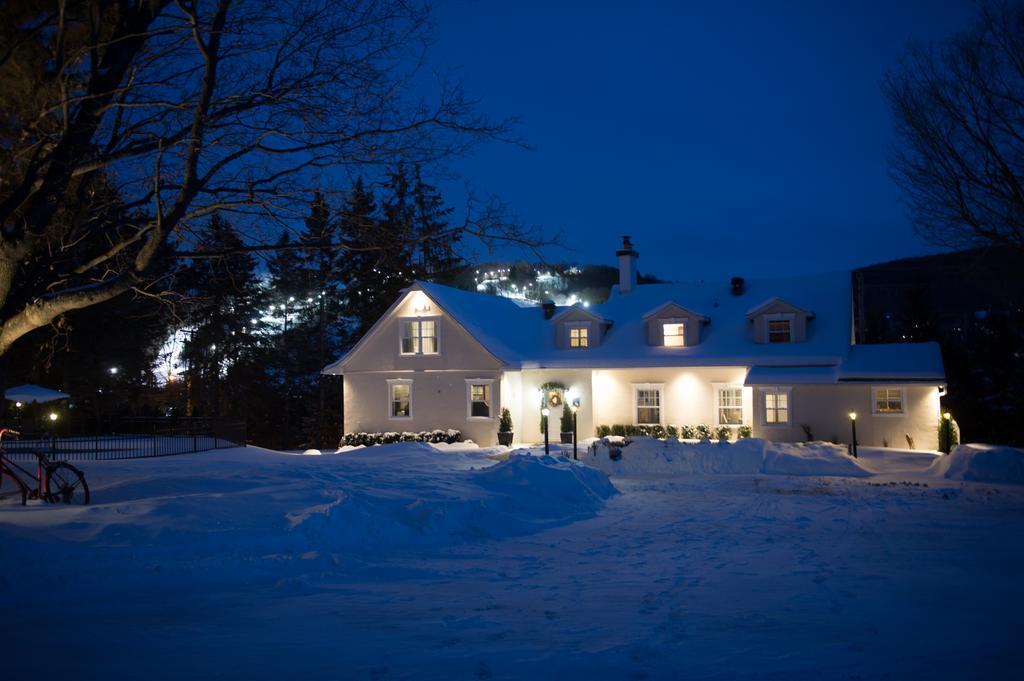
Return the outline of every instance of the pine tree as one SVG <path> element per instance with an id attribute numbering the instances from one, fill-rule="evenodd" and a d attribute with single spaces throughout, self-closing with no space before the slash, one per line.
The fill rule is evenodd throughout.
<path id="1" fill-rule="evenodd" d="M 435 187 L 423 181 L 421 167 L 416 166 L 414 173 L 415 182 L 412 191 L 414 211 L 414 228 L 418 253 L 417 264 L 424 277 L 434 281 L 451 282 L 455 276 L 465 265 L 464 259 L 456 253 L 461 237 L 461 231 L 451 229 L 447 221 L 454 209 L 445 206 L 444 199 Z"/>
<path id="2" fill-rule="evenodd" d="M 185 379 L 189 395 L 187 411 L 191 415 L 220 415 L 244 413 L 244 409 L 236 403 L 243 394 L 226 388 L 225 376 L 230 366 L 245 359 L 254 352 L 257 343 L 253 319 L 258 319 L 257 305 L 258 289 L 253 258 L 243 251 L 209 258 L 196 258 L 180 278 L 179 285 L 187 297 L 187 322 L 188 338 L 183 348 L 182 357 L 187 366 Z M 221 252 L 242 248 L 243 244 L 233 226 L 215 213 L 198 235 L 200 243 L 196 251 Z"/>

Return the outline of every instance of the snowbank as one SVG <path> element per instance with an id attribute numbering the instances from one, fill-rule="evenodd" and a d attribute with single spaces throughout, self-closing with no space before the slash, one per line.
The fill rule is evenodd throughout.
<path id="1" fill-rule="evenodd" d="M 621 457 L 616 460 L 609 457 L 610 449 L 601 442 L 581 458 L 584 462 L 614 476 L 669 475 L 704 473 L 757 474 L 864 477 L 872 474 L 847 454 L 846 447 L 829 443 L 774 443 L 760 439 L 742 439 L 734 443 L 722 444 L 706 442 L 692 443 L 637 437 L 628 445 L 621 448 Z"/>
<path id="2" fill-rule="evenodd" d="M 956 447 L 950 455 L 938 458 L 929 469 L 930 474 L 947 479 L 995 483 L 1024 484 L 1024 450 L 1007 447 L 978 444 L 967 444 Z"/>
<path id="3" fill-rule="evenodd" d="M 366 483 L 323 493 L 331 499 L 291 513 L 288 527 L 309 536 L 317 546 L 369 549 L 405 545 L 447 545 L 454 542 L 522 535 L 593 516 L 616 491 L 604 473 L 559 457 L 513 456 L 497 464 L 481 456 L 480 452 L 466 452 L 479 467 L 452 471 L 451 460 L 465 455 L 459 451 L 442 453 L 428 444 L 407 443 L 367 448 L 342 458 L 347 461 L 360 460 L 360 464 L 395 471 L 409 465 L 414 458 L 417 475 L 404 476 L 403 485 Z"/>
<path id="4" fill-rule="evenodd" d="M 604 473 L 560 457 L 513 456 L 499 463 L 489 450 L 461 448 L 443 452 L 426 443 L 399 443 L 352 450 L 341 456 L 295 456 L 252 447 L 218 451 L 203 455 L 123 462 L 90 462 L 86 467 L 94 504 L 87 507 L 35 509 L 30 506 L 0 515 L 0 529 L 35 537 L 51 537 L 74 542 L 98 542 L 105 546 L 158 545 L 172 552 L 191 545 L 197 552 L 249 550 L 256 545 L 261 554 L 300 555 L 313 551 L 343 555 L 378 552 L 392 547 L 444 545 L 474 540 L 527 534 L 595 515 L 616 491 Z"/>

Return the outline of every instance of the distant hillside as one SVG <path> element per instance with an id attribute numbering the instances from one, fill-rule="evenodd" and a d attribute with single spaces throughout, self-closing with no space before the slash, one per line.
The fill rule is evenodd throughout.
<path id="1" fill-rule="evenodd" d="M 549 299 L 560 305 L 580 302 L 586 304 L 605 302 L 612 286 L 618 283 L 618 268 L 603 265 L 540 264 L 521 261 L 513 263 L 501 262 L 481 264 L 468 268 L 455 277 L 453 284 L 459 288 L 517 299 L 538 302 Z M 661 282 L 655 276 L 639 274 L 640 283 L 656 283 Z"/>

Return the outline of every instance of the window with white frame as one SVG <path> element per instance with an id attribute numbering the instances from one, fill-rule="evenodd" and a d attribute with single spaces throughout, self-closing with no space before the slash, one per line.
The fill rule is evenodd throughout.
<path id="1" fill-rule="evenodd" d="M 766 315 L 765 324 L 766 342 L 771 343 L 791 343 L 793 339 L 793 315 L 779 314 L 781 315 Z"/>
<path id="2" fill-rule="evenodd" d="M 434 319 L 404 319 L 400 321 L 401 335 L 401 354 L 405 355 L 422 354 L 436 354 L 438 350 L 438 321 Z"/>
<path id="3" fill-rule="evenodd" d="M 904 409 L 903 404 L 903 391 L 902 387 L 876 387 L 874 390 L 874 413 L 879 414 L 902 414 Z"/>
<path id="4" fill-rule="evenodd" d="M 716 385 L 716 409 L 717 425 L 743 425 L 743 389 L 741 385 Z"/>
<path id="5" fill-rule="evenodd" d="M 467 379 L 468 418 L 491 418 L 492 414 L 491 404 L 492 394 L 492 387 L 493 381 L 480 379 Z"/>
<path id="6" fill-rule="evenodd" d="M 663 320 L 662 325 L 663 345 L 666 347 L 685 347 L 685 322 L 681 319 Z"/>
<path id="7" fill-rule="evenodd" d="M 636 424 L 661 424 L 662 393 L 662 386 L 653 384 L 639 384 L 634 386 L 635 416 Z"/>
<path id="8" fill-rule="evenodd" d="M 584 349 L 589 347 L 589 324 L 583 323 L 572 324 L 568 325 L 569 343 L 569 349 Z"/>
<path id="9" fill-rule="evenodd" d="M 789 425 L 791 416 L 790 388 L 770 387 L 761 389 L 762 422 L 766 425 Z"/>
<path id="10" fill-rule="evenodd" d="M 394 419 L 408 419 L 412 417 L 411 408 L 412 380 L 406 379 L 392 379 L 388 381 L 389 407 L 389 418 Z"/>

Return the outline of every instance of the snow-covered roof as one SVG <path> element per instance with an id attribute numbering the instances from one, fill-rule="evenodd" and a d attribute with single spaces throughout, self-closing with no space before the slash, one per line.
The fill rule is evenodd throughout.
<path id="1" fill-rule="evenodd" d="M 71 396 L 62 392 L 31 384 L 25 384 L 7 389 L 4 394 L 5 399 L 10 401 L 26 403 L 44 403 L 63 399 L 67 399 Z"/>
<path id="2" fill-rule="evenodd" d="M 934 342 L 925 343 L 900 343 L 857 345 L 852 347 L 848 357 L 841 365 L 837 377 L 839 381 L 866 381 L 877 380 L 900 381 L 943 382 L 945 377 L 941 353 L 939 344 Z"/>
<path id="3" fill-rule="evenodd" d="M 556 344 L 556 326 L 559 316 L 575 307 L 558 307 L 554 319 L 545 319 L 540 305 L 525 306 L 511 299 L 418 281 L 409 290 L 421 290 L 469 332 L 484 348 L 511 368 L 607 368 L 707 366 L 747 366 L 756 369 L 753 380 L 763 383 L 833 382 L 845 380 L 943 380 L 941 357 L 933 344 L 905 344 L 901 346 L 851 346 L 851 292 L 849 272 L 823 274 L 746 280 L 743 294 L 733 295 L 729 281 L 638 285 L 629 294 L 620 294 L 615 286 L 607 303 L 586 308 L 587 313 L 610 322 L 599 344 L 584 350 L 559 348 Z M 815 314 L 807 325 L 806 340 L 794 343 L 755 343 L 751 334 L 750 310 L 776 299 Z M 646 315 L 670 302 L 687 310 L 698 310 L 706 316 L 697 345 L 681 348 L 653 346 L 648 343 Z M 801 368 L 796 373 L 774 373 L 794 380 L 769 379 L 771 367 Z M 340 360 L 325 371 L 340 371 Z"/>

